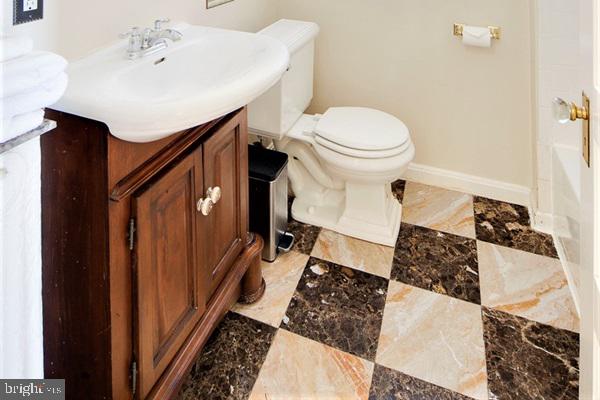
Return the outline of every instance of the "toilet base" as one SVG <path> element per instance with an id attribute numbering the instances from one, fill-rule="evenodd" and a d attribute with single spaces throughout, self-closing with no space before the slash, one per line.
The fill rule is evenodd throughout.
<path id="1" fill-rule="evenodd" d="M 390 185 L 381 185 L 375 188 L 370 184 L 358 189 L 353 183 L 352 186 L 344 190 L 325 189 L 321 194 L 318 206 L 312 201 L 306 201 L 301 195 L 295 198 L 291 210 L 292 217 L 299 222 L 321 227 L 352 237 L 382 245 L 395 247 L 400 228 L 402 212 L 402 206 L 391 193 Z M 364 188 L 370 192 L 372 196 L 364 196 Z M 346 196 L 347 191 L 350 195 Z"/>

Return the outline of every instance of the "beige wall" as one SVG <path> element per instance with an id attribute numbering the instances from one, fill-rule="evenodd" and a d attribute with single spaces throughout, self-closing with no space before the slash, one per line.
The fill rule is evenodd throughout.
<path id="1" fill-rule="evenodd" d="M 375 1 L 353 0 L 280 0 L 279 17 L 315 21 L 323 28 L 317 42 L 316 80 L 315 97 L 310 111 L 321 112 L 333 105 L 355 105 L 375 107 L 391 113 L 404 120 L 411 130 L 417 149 L 416 163 L 525 186 L 532 187 L 531 66 L 530 6 L 528 0 L 379 0 Z M 494 44 L 492 49 L 466 48 L 451 33 L 454 21 L 480 25 L 500 25 L 503 29 L 502 40 Z"/>
<path id="2" fill-rule="evenodd" d="M 104 0 L 100 1 L 62 0 L 45 0 L 45 20 L 12 27 L 12 0 L 2 0 L 2 15 L 3 33 L 25 34 L 34 38 L 38 48 L 56 51 L 71 59 L 81 56 L 93 49 L 115 39 L 120 32 L 127 31 L 129 27 L 136 25 L 143 26 L 151 26 L 154 19 L 161 17 L 169 17 L 173 20 L 185 21 L 200 24 L 251 31 L 255 31 L 275 20 L 277 16 L 277 5 L 280 0 L 238 0 L 209 10 L 205 9 L 205 0 Z"/>
<path id="3" fill-rule="evenodd" d="M 26 33 L 35 37 L 38 47 L 57 51 L 72 59 L 111 40 L 132 25 L 149 25 L 155 17 L 168 16 L 175 20 L 254 31 L 279 18 L 292 18 L 316 21 L 323 29 L 317 41 L 315 98 L 309 111 L 320 112 L 333 105 L 358 105 L 378 108 L 402 118 L 411 130 L 417 149 L 416 163 L 528 187 L 532 186 L 532 158 L 531 25 L 529 0 L 380 0 L 368 2 L 357 0 L 239 0 L 210 10 L 204 9 L 204 0 L 108 0 L 95 2 L 75 0 L 46 0 L 46 19 L 12 29 L 10 22 L 10 1 L 3 1 L 4 31 Z M 483 25 L 496 24 L 503 28 L 503 38 L 490 49 L 465 48 L 450 32 L 454 21 Z"/>

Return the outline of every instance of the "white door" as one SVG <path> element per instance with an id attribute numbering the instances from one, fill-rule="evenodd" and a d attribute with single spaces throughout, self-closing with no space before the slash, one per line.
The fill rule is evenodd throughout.
<path id="1" fill-rule="evenodd" d="M 581 289 L 581 314 L 580 399 L 600 399 L 600 117 L 599 113 L 600 99 L 600 48 L 600 0 L 580 0 L 580 32 L 581 78 L 582 88 L 590 99 L 589 117 L 590 121 L 590 165 L 581 157 L 580 161 L 581 175 Z"/>

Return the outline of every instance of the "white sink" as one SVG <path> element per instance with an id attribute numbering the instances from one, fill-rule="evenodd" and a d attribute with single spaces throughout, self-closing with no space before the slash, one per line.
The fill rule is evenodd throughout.
<path id="1" fill-rule="evenodd" d="M 68 69 L 70 83 L 65 95 L 52 108 L 106 123 L 114 136 L 132 142 L 147 142 L 156 140 L 215 119 L 248 104 L 278 82 L 289 65 L 289 53 L 286 47 L 277 40 L 263 35 L 183 24 L 173 27 L 183 33 L 183 39 L 177 42 L 169 42 L 168 48 L 152 55 L 133 61 L 126 58 L 127 41 L 123 40 L 72 63 Z"/>

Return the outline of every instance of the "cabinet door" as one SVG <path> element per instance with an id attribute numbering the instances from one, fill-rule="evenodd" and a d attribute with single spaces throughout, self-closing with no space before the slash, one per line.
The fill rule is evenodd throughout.
<path id="1" fill-rule="evenodd" d="M 221 191 L 221 198 L 214 206 L 211 212 L 207 217 L 210 228 L 210 240 L 211 244 L 208 250 L 208 265 L 211 272 L 209 294 L 213 293 L 243 249 L 247 233 L 248 172 L 246 111 L 243 110 L 225 124 L 204 143 L 204 180 L 205 193 L 210 188 L 220 187 Z"/>
<path id="2" fill-rule="evenodd" d="M 139 373 L 139 398 L 144 398 L 159 378 L 205 311 L 207 300 L 208 271 L 205 266 L 205 222 L 198 217 L 195 204 L 203 189 L 202 152 L 199 148 L 133 196 L 133 211 L 136 221 L 136 240 L 133 265 L 135 269 L 134 322 L 135 328 L 134 333 Z"/>

